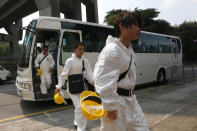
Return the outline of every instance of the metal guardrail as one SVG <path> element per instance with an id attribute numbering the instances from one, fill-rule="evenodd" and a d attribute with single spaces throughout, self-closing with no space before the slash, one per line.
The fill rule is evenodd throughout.
<path id="1" fill-rule="evenodd" d="M 167 73 L 166 74 L 168 83 L 172 85 L 178 85 L 186 83 L 192 82 L 196 80 L 197 80 L 197 64 L 186 64 L 182 66 L 174 66 L 170 67 L 167 69 Z"/>

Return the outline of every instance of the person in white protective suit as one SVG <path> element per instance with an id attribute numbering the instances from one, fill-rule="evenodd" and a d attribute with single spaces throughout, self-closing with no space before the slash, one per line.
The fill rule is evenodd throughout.
<path id="1" fill-rule="evenodd" d="M 114 28 L 115 34 L 117 38 L 110 36 L 109 35 L 106 41 L 106 45 L 101 52 L 99 56 L 96 64 L 94 70 L 94 81 L 96 90 L 101 98 L 103 107 L 107 112 L 105 116 L 101 118 L 101 125 L 100 130 L 103 131 L 149 131 L 146 119 L 133 91 L 135 86 L 136 78 L 136 56 L 131 46 L 131 41 L 138 39 L 141 29 L 140 30 L 141 24 L 141 20 L 139 16 L 136 12 L 122 12 L 120 16 L 116 20 L 114 24 Z"/>
<path id="2" fill-rule="evenodd" d="M 50 89 L 51 81 L 51 76 L 53 69 L 53 68 L 55 64 L 54 60 L 51 54 L 48 54 L 48 47 L 46 46 L 43 47 L 43 52 L 39 54 L 38 55 L 36 59 L 35 60 L 35 66 L 38 71 L 39 67 L 42 71 L 42 73 L 40 77 L 41 81 L 40 87 L 41 91 L 41 92 L 43 95 L 43 99 L 45 99 L 47 94 L 47 89 Z"/>
<path id="3" fill-rule="evenodd" d="M 90 82 L 93 86 L 93 75 L 92 70 L 88 61 L 88 60 L 83 57 L 84 49 L 84 45 L 81 43 L 77 43 L 74 48 L 74 54 L 72 54 L 72 57 L 66 60 L 63 71 L 59 77 L 58 84 L 56 87 L 55 94 L 60 91 L 62 87 L 68 79 L 68 77 L 74 74 L 80 74 L 82 73 L 83 61 L 84 59 L 84 64 L 85 70 L 83 73 L 84 77 L 88 80 L 89 84 Z M 70 97 L 73 103 L 75 108 L 74 113 L 74 123 L 75 129 L 76 127 L 78 131 L 86 131 L 87 119 L 82 115 L 81 111 L 80 100 L 80 96 L 82 91 L 76 92 L 74 94 L 69 91 L 69 88 L 73 88 L 68 86 L 70 85 L 68 83 L 67 86 L 67 90 Z"/>

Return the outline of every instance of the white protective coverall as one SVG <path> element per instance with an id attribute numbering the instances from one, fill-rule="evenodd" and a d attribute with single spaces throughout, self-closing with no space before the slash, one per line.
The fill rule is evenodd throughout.
<path id="1" fill-rule="evenodd" d="M 106 45 L 100 54 L 98 60 L 97 64 L 95 66 L 94 72 L 94 76 L 95 88 L 102 100 L 102 104 L 104 109 L 110 111 L 117 110 L 117 119 L 110 121 L 105 117 L 101 118 L 101 126 L 100 130 L 103 131 L 148 131 L 147 121 L 141 108 L 137 100 L 135 95 L 129 96 L 121 96 L 117 94 L 117 87 L 122 88 L 130 89 L 134 89 L 136 78 L 136 56 L 131 47 L 131 45 L 127 48 L 116 38 L 111 37 L 113 36 L 108 36 L 106 41 Z M 128 69 L 131 57 L 132 53 L 132 60 L 131 64 L 130 69 L 125 77 L 117 83 L 120 74 L 124 72 Z"/>
<path id="2" fill-rule="evenodd" d="M 68 76 L 70 75 L 77 74 L 81 74 L 82 72 L 82 59 L 84 60 L 84 64 L 85 70 L 83 73 L 84 77 L 88 80 L 89 83 L 93 83 L 93 75 L 92 70 L 89 63 L 87 59 L 83 58 L 77 58 L 75 54 L 72 54 L 72 57 L 66 60 L 63 71 L 59 77 L 58 85 L 56 85 L 57 90 L 58 89 L 62 89 L 60 88 L 65 84 L 65 80 L 68 80 Z M 81 93 L 77 94 L 70 94 L 67 87 L 67 92 L 72 100 L 75 107 L 75 109 L 74 124 L 77 125 L 77 130 L 80 131 L 86 131 L 87 119 L 82 115 L 81 110 L 80 101 L 80 97 Z M 68 87 L 69 85 L 66 86 Z"/>
<path id="3" fill-rule="evenodd" d="M 45 54 L 42 53 L 38 54 L 38 55 L 35 61 L 35 67 L 39 67 L 40 66 L 41 71 L 42 69 L 42 75 L 40 76 L 41 80 L 41 84 L 40 87 L 42 95 L 43 94 L 47 94 L 47 89 L 49 89 L 51 84 L 51 72 L 49 72 L 49 68 L 52 68 L 52 70 L 55 64 L 54 60 L 51 54 L 48 54 L 45 58 L 44 57 L 44 55 Z M 45 59 L 43 60 L 39 66 L 39 63 L 43 58 Z"/>

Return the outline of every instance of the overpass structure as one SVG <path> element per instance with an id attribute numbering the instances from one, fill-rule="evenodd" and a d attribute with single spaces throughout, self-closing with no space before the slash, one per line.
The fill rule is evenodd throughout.
<path id="1" fill-rule="evenodd" d="M 87 21 L 90 22 L 98 23 L 98 15 L 97 0 L 0 0 L 0 28 L 5 28 L 5 29 L 11 37 L 9 39 L 13 53 L 12 55 L 17 57 L 19 47 L 18 42 L 18 41 L 22 39 L 22 32 L 18 32 L 17 30 L 21 25 L 22 27 L 22 18 L 31 14 L 37 11 L 39 11 L 39 15 L 41 16 L 45 16 L 60 17 L 60 13 L 63 13 L 65 17 L 66 18 L 78 20 L 82 20 L 81 2 L 82 3 L 86 6 L 86 13 Z M 3 36 L 5 35 L 0 35 L 0 40 L 4 41 L 1 37 L 1 36 L 5 37 Z"/>
<path id="2" fill-rule="evenodd" d="M 10 35 L 0 33 L 0 41 L 7 42 L 11 42 L 12 40 L 12 36 Z"/>

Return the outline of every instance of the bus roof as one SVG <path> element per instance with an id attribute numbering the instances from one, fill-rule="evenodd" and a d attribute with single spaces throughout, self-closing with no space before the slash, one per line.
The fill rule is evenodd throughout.
<path id="1" fill-rule="evenodd" d="M 175 36 L 162 34 L 150 32 L 144 31 L 140 31 L 143 33 L 149 34 L 162 36 L 169 37 L 178 38 L 179 40 L 179 37 Z"/>
<path id="2" fill-rule="evenodd" d="M 85 22 L 77 20 L 69 19 L 64 18 L 63 20 L 63 18 L 55 17 L 44 16 L 40 16 L 36 19 L 32 19 L 35 20 L 41 21 L 44 20 L 53 20 L 63 22 L 69 22 L 79 24 L 88 25 L 107 28 L 113 29 L 113 26 L 111 26 L 95 23 L 89 22 Z M 169 37 L 178 38 L 179 40 L 179 37 L 175 36 L 168 35 L 156 33 L 144 31 L 140 31 L 143 33 L 149 34 L 162 36 Z"/>
<path id="3" fill-rule="evenodd" d="M 112 26 L 104 25 L 96 23 L 89 22 L 85 22 L 77 20 L 69 19 L 64 18 L 63 20 L 63 18 L 53 17 L 43 16 L 38 17 L 37 19 L 33 19 L 36 20 L 40 21 L 45 20 L 52 20 L 64 22 L 68 22 L 80 24 L 89 25 L 101 27 L 108 28 L 114 28 Z"/>

